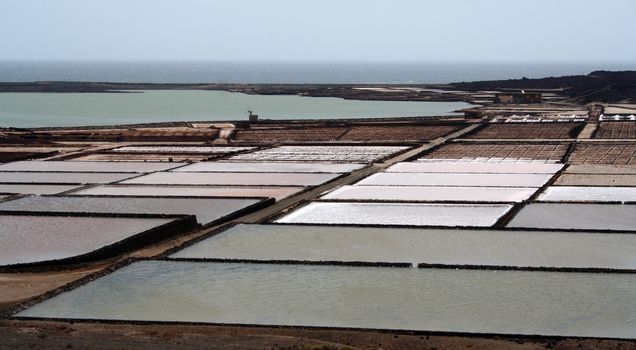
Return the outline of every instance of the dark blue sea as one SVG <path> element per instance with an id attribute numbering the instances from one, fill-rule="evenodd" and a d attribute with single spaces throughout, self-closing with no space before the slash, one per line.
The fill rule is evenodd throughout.
<path id="1" fill-rule="evenodd" d="M 386 63 L 366 63 L 362 62 L 340 63 L 280 62 L 245 62 L 241 63 L 203 62 L 5 62 L 0 62 L 0 81 L 5 82 L 54 81 L 97 81 L 120 82 L 181 83 L 284 83 L 369 84 L 376 83 L 383 84 L 402 83 L 406 84 L 427 83 L 434 84 L 467 81 L 492 80 L 587 74 L 595 70 L 636 70 L 636 62 L 626 63 L 605 63 L 601 62 L 579 63 Z"/>

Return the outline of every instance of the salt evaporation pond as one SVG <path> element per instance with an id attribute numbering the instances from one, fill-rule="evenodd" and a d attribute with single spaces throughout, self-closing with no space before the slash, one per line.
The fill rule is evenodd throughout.
<path id="1" fill-rule="evenodd" d="M 160 172 L 134 178 L 121 183 L 128 184 L 169 185 L 241 185 L 250 186 L 269 185 L 292 186 L 316 186 L 340 176 L 340 174 L 306 173 L 199 173 L 177 172 Z"/>
<path id="2" fill-rule="evenodd" d="M 232 324 L 282 325 L 416 330 L 458 332 L 626 338 L 636 338 L 636 325 L 629 321 L 636 319 L 636 275 L 515 271 L 361 267 L 154 261 L 140 261 L 81 287 L 49 299 L 17 314 L 18 317 L 201 322 Z"/>
<path id="3" fill-rule="evenodd" d="M 0 165 L 0 171 L 40 172 L 94 172 L 117 173 L 139 173 L 159 171 L 172 169 L 186 164 L 184 163 L 169 163 L 147 162 L 103 162 L 81 161 L 19 161 Z"/>
<path id="4" fill-rule="evenodd" d="M 252 161 L 279 161 L 283 162 L 294 161 L 333 162 L 343 162 L 366 163 L 374 161 L 404 150 L 409 147 L 393 146 L 282 146 L 274 148 L 268 149 L 238 155 L 230 157 L 229 160 Z"/>
<path id="5" fill-rule="evenodd" d="M 497 173 L 520 174 L 553 174 L 560 170 L 563 166 L 562 164 L 524 163 L 503 163 L 471 162 L 447 162 L 441 161 L 439 162 L 404 162 L 398 163 L 388 168 L 386 172 L 401 172 L 424 173 Z"/>
<path id="6" fill-rule="evenodd" d="M 636 205 L 600 204 L 576 204 L 536 203 L 527 205 L 515 216 L 507 226 L 510 227 L 518 227 L 552 229 L 610 230 L 619 230 L 632 231 L 636 230 Z"/>
<path id="7" fill-rule="evenodd" d="M 561 186 L 623 186 L 636 187 L 636 175 L 612 174 L 572 174 L 566 173 L 557 178 L 554 184 Z"/>
<path id="8" fill-rule="evenodd" d="M 8 265 L 30 263 L 64 259 L 87 254 L 130 237 L 173 221 L 175 219 L 146 218 L 82 217 L 44 216 L 24 216 L 0 215 L 0 265 Z"/>
<path id="9" fill-rule="evenodd" d="M 493 226 L 499 218 L 512 208 L 512 205 L 489 204 L 440 204 L 372 203 L 344 203 L 312 202 L 275 221 L 281 223 L 334 224 L 383 225 L 443 226 Z"/>
<path id="10" fill-rule="evenodd" d="M 321 199 L 339 200 L 394 201 L 459 201 L 482 202 L 520 202 L 527 199 L 534 194 L 536 188 L 489 187 L 446 187 L 424 186 L 343 186 L 328 193 Z"/>
<path id="11" fill-rule="evenodd" d="M 366 166 L 364 164 L 346 163 L 316 163 L 294 162 L 200 162 L 184 167 L 173 170 L 176 172 L 263 172 L 286 173 L 348 173 Z"/>
<path id="12" fill-rule="evenodd" d="M 66 185 L 54 185 L 32 184 L 0 184 L 0 193 L 34 194 L 36 195 L 51 194 L 56 194 L 80 188 L 80 186 Z"/>
<path id="13" fill-rule="evenodd" d="M 99 184 L 115 182 L 130 178 L 137 175 L 130 173 L 74 173 L 52 172 L 0 172 L 0 183 L 33 184 L 37 183 L 46 184 Z"/>
<path id="14" fill-rule="evenodd" d="M 274 198 L 278 200 L 288 197 L 305 189 L 302 187 L 249 187 L 245 186 L 225 187 L 221 186 L 217 187 L 207 186 L 147 186 L 123 185 L 119 186 L 113 185 L 102 185 L 77 191 L 72 194 L 81 195 L 101 195 L 124 196 L 162 196 L 213 197 L 263 197 Z"/>
<path id="15" fill-rule="evenodd" d="M 608 164 L 604 165 L 590 164 L 575 164 L 568 167 L 566 171 L 568 173 L 591 174 L 636 174 L 636 165 L 612 165 Z"/>
<path id="16" fill-rule="evenodd" d="M 116 152 L 139 153 L 190 153 L 213 154 L 222 154 L 240 152 L 255 149 L 255 147 L 243 147 L 221 146 L 212 146 L 214 147 L 206 146 L 126 146 L 122 147 L 118 147 L 109 151 Z"/>
<path id="17" fill-rule="evenodd" d="M 383 185 L 406 186 L 468 186 L 513 187 L 540 187 L 548 181 L 552 176 L 551 174 L 473 174 L 451 173 L 442 175 L 434 173 L 377 173 L 366 178 L 357 183 L 359 185 Z"/>
<path id="18" fill-rule="evenodd" d="M 583 187 L 571 186 L 550 186 L 539 196 L 538 201 L 574 202 L 580 201 L 601 202 L 636 202 L 636 187 L 595 187 L 587 186 Z"/>
<path id="19" fill-rule="evenodd" d="M 195 244 L 170 256 L 174 258 L 258 260 L 265 261 L 351 261 L 395 263 L 498 266 L 578 268 L 636 269 L 636 236 L 627 234 L 603 234 L 578 232 L 511 231 L 420 229 L 383 228 L 373 227 L 347 227 L 295 225 L 238 225 Z"/>
<path id="20" fill-rule="evenodd" d="M 115 213 L 154 214 L 173 214 L 196 215 L 198 223 L 207 224 L 223 218 L 238 211 L 245 210 L 263 201 L 259 199 L 204 198 L 167 198 L 151 197 L 147 198 L 131 197 L 74 197 L 70 196 L 52 197 L 41 197 L 26 197 L 6 202 L 0 203 L 0 210 L 11 211 L 52 212 Z"/>

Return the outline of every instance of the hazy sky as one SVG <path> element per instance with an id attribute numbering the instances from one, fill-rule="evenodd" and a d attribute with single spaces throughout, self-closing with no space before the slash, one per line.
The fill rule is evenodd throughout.
<path id="1" fill-rule="evenodd" d="M 496 0 L 170 0 L 0 0 L 0 60 L 171 60 L 232 61 L 237 60 L 322 61 L 636 61 L 636 0 L 534 0 L 524 1 Z"/>

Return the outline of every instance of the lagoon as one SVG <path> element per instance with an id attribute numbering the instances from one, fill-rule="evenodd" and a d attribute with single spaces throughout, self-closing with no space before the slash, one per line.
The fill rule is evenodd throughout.
<path id="1" fill-rule="evenodd" d="M 429 116 L 447 115 L 472 105 L 462 102 L 363 101 L 324 97 L 307 97 L 292 95 L 253 95 L 223 91 L 177 90 L 154 90 L 146 91 L 99 93 L 0 93 L 0 127 L 52 127 L 129 124 L 177 121 L 217 121 L 246 120 L 250 108 L 263 119 L 328 119 Z"/>

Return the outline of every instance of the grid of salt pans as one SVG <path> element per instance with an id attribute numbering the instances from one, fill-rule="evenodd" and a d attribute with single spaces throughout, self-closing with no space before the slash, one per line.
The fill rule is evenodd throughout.
<path id="1" fill-rule="evenodd" d="M 636 210 L 636 167 L 622 165 L 600 165 L 578 164 L 569 166 L 563 174 L 555 181 L 554 186 L 548 186 L 536 201 L 541 202 L 527 205 L 518 213 L 508 225 L 510 227 L 545 228 L 552 229 L 585 229 L 623 231 L 635 231 L 636 221 L 633 214 Z"/>
<path id="2" fill-rule="evenodd" d="M 435 226 L 492 226 L 512 208 L 512 204 L 527 200 L 557 172 L 561 169 L 561 165 L 514 163 L 507 164 L 487 163 L 469 163 L 463 164 L 439 162 L 440 163 L 398 163 L 382 173 L 375 174 L 362 180 L 355 185 L 341 187 L 324 195 L 321 202 L 311 203 L 277 220 L 280 223 L 348 224 Z"/>
<path id="3" fill-rule="evenodd" d="M 409 147 L 395 146 L 281 146 L 277 147 L 233 156 L 228 160 L 253 161 L 279 161 L 283 162 L 290 161 L 341 162 L 364 163 L 368 163 L 382 159 L 396 153 L 407 149 Z"/>

